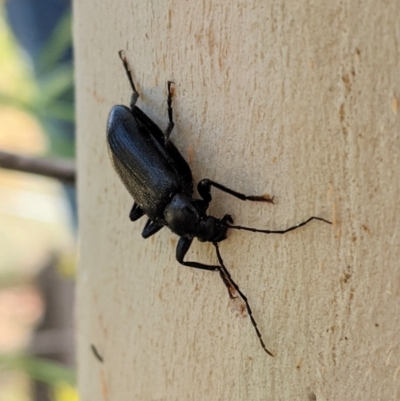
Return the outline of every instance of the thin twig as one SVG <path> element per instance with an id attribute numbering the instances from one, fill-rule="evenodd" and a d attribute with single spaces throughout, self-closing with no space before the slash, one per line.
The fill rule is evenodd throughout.
<path id="1" fill-rule="evenodd" d="M 41 158 L 15 154 L 7 152 L 0 151 L 0 168 L 2 168 L 40 175 L 60 180 L 64 183 L 71 185 L 75 185 L 76 175 L 75 163 L 68 160 L 52 159 Z"/>

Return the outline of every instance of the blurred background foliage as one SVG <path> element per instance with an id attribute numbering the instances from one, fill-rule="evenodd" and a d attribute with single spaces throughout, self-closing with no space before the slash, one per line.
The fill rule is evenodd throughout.
<path id="1" fill-rule="evenodd" d="M 77 224 L 75 188 L 61 185 L 53 180 L 38 176 L 6 170 L 0 171 L 0 401 L 78 401 L 78 396 L 75 387 L 73 325 L 73 302 L 76 249 L 75 240 Z M 23 154 L 68 158 L 74 158 L 74 100 L 70 3 L 62 0 L 10 0 L 0 6 L 0 149 Z"/>

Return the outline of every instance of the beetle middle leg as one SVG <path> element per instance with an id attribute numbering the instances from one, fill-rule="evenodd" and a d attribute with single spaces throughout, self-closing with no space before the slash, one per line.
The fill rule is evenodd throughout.
<path id="1" fill-rule="evenodd" d="M 175 82 L 171 81 L 168 81 L 167 85 L 168 93 L 167 102 L 167 106 L 169 122 L 166 130 L 164 133 L 165 142 L 168 142 L 169 138 L 170 135 L 174 127 L 173 115 L 172 102 L 173 92 L 173 88 L 171 88 L 171 85 Z"/>
<path id="2" fill-rule="evenodd" d="M 246 200 L 262 202 L 274 203 L 273 200 L 275 198 L 268 195 L 252 196 L 248 196 L 233 190 L 224 186 L 223 185 L 208 179 L 202 179 L 198 184 L 197 189 L 200 195 L 206 202 L 210 202 L 212 200 L 211 193 L 211 188 L 212 186 L 237 198 L 241 200 Z"/>

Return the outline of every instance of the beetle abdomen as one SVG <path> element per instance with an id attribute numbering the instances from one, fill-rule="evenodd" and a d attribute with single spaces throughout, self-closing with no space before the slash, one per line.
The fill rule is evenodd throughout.
<path id="1" fill-rule="evenodd" d="M 158 141 L 141 121 L 134 117 L 130 109 L 119 104 L 111 110 L 108 121 L 107 134 L 109 152 L 114 166 L 123 183 L 136 202 L 150 219 L 154 220 L 162 218 L 164 209 L 174 194 L 182 191 L 182 184 L 173 167 L 169 163 L 165 147 Z"/>

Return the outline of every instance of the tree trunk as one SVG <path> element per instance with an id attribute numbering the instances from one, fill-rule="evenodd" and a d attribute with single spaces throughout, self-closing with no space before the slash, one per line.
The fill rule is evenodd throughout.
<path id="1" fill-rule="evenodd" d="M 397 102 L 400 96 L 399 52 L 400 34 L 400 1 L 348 1 L 336 2 L 295 0 L 269 2 L 254 0 L 237 2 L 141 1 L 96 2 L 84 0 L 75 2 L 75 27 L 80 225 L 80 252 L 77 305 L 79 380 L 82 401 L 183 400 L 399 400 L 400 394 L 400 287 L 399 272 L 400 124 Z M 131 89 L 117 51 L 124 50 L 140 95 L 138 106 L 164 130 L 167 125 L 166 80 L 175 81 L 173 105 L 176 125 L 171 138 L 191 166 L 195 183 L 206 177 L 249 195 L 268 193 L 275 196 L 275 205 L 242 201 L 214 189 L 210 213 L 218 218 L 231 213 L 236 224 L 274 230 L 286 228 L 315 215 L 334 221 L 332 226 L 316 221 L 282 236 L 231 230 L 220 248 L 227 268 L 247 296 L 266 345 L 275 355 L 272 359 L 262 349 L 250 321 L 237 301 L 231 301 L 218 273 L 184 267 L 174 259 L 178 237 L 166 228 L 146 241 L 141 236 L 145 218 L 131 224 L 128 215 L 133 201 L 113 170 L 107 153 L 105 129 L 108 114 L 113 104 L 130 104 Z M 217 261 L 212 244 L 195 241 L 186 258 L 214 265 Z M 93 343 L 104 361 L 98 361 L 90 350 Z"/>

